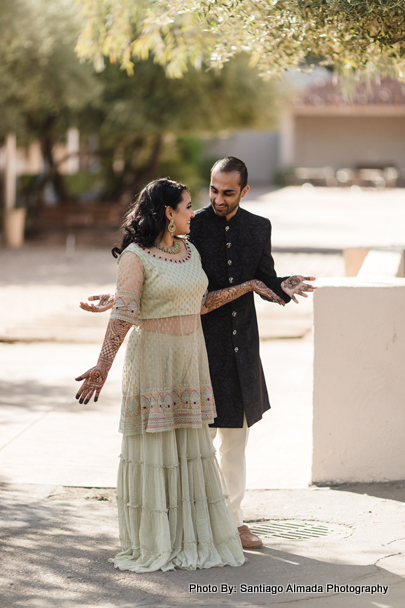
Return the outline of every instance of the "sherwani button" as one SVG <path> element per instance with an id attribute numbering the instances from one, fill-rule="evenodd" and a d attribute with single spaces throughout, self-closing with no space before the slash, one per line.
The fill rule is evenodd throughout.
<path id="1" fill-rule="evenodd" d="M 233 311 L 232 314 L 233 317 L 236 317 L 237 313 L 236 311 Z"/>
<path id="2" fill-rule="evenodd" d="M 233 283 L 233 277 L 229 277 L 229 279 L 228 279 L 231 284 Z"/>
<path id="3" fill-rule="evenodd" d="M 229 226 L 226 226 L 225 229 L 225 231 L 228 231 L 229 230 Z"/>
<path id="4" fill-rule="evenodd" d="M 238 351 L 238 347 L 235 347 L 234 350 L 235 353 L 239 352 Z"/>
<path id="5" fill-rule="evenodd" d="M 232 265 L 232 261 L 230 260 L 228 260 L 228 265 L 231 266 Z"/>
<path id="6" fill-rule="evenodd" d="M 227 242 L 226 245 L 227 248 L 230 248 L 232 244 L 229 242 Z"/>
<path id="7" fill-rule="evenodd" d="M 237 330 L 233 330 L 233 335 L 236 335 L 237 334 Z"/>

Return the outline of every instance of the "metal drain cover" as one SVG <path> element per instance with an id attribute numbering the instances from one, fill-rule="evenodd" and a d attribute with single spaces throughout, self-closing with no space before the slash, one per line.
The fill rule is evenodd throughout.
<path id="1" fill-rule="evenodd" d="M 261 522 L 249 524 L 251 532 L 262 538 L 279 538 L 291 540 L 305 540 L 324 537 L 337 534 L 341 535 L 343 531 L 347 533 L 347 528 L 340 525 L 334 525 L 321 522 L 311 521 L 283 520 L 273 520 L 268 522 Z"/>

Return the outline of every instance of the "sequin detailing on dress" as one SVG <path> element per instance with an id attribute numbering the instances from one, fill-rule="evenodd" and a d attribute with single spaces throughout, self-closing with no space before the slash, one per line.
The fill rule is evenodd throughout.
<path id="1" fill-rule="evenodd" d="M 116 293 L 111 317 L 130 322 L 135 326 L 129 337 L 125 359 L 123 378 L 123 397 L 120 426 L 120 431 L 126 434 L 153 432 L 189 427 L 201 427 L 201 423 L 212 423 L 216 414 L 215 405 L 211 385 L 207 358 L 200 318 L 201 303 L 209 282 L 202 268 L 198 252 L 191 243 L 186 245 L 187 253 L 184 258 L 177 260 L 153 254 L 147 249 L 132 243 L 120 256 Z"/>

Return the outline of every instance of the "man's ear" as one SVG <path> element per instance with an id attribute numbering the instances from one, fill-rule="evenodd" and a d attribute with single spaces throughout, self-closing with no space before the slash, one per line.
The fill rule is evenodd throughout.
<path id="1" fill-rule="evenodd" d="M 241 194 L 241 198 L 244 198 L 246 196 L 250 189 L 250 186 L 248 185 L 247 184 L 243 190 L 242 190 Z"/>

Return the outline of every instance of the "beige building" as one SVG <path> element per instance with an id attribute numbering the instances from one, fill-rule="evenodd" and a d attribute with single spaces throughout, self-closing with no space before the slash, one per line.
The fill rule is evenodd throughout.
<path id="1" fill-rule="evenodd" d="M 397 170 L 399 175 L 405 178 L 405 84 L 389 78 L 382 78 L 379 84 L 361 83 L 350 101 L 345 98 L 343 92 L 333 83 L 332 79 L 320 78 L 318 83 L 297 96 L 289 112 L 284 119 L 281 141 L 281 163 L 286 166 L 315 168 L 330 167 L 336 172 L 345 167 L 353 171 L 365 169 L 376 169 L 383 170 L 391 167 Z"/>
<path id="2" fill-rule="evenodd" d="M 359 177 L 367 185 L 392 185 L 405 183 L 405 84 L 389 78 L 382 78 L 379 84 L 360 83 L 350 102 L 341 90 L 333 81 L 332 74 L 323 68 L 308 76 L 296 74 L 291 79 L 299 91 L 283 117 L 278 132 L 257 132 L 250 130 L 241 131 L 231 136 L 207 140 L 205 153 L 214 159 L 228 154 L 241 157 L 248 165 L 252 183 L 270 183 L 277 169 L 302 168 L 314 170 L 299 173 L 298 178 L 302 181 L 318 180 L 329 185 L 347 184 Z M 378 179 L 378 171 L 384 172 L 383 179 Z M 349 171 L 339 173 L 336 180 L 336 173 L 344 168 Z"/>

